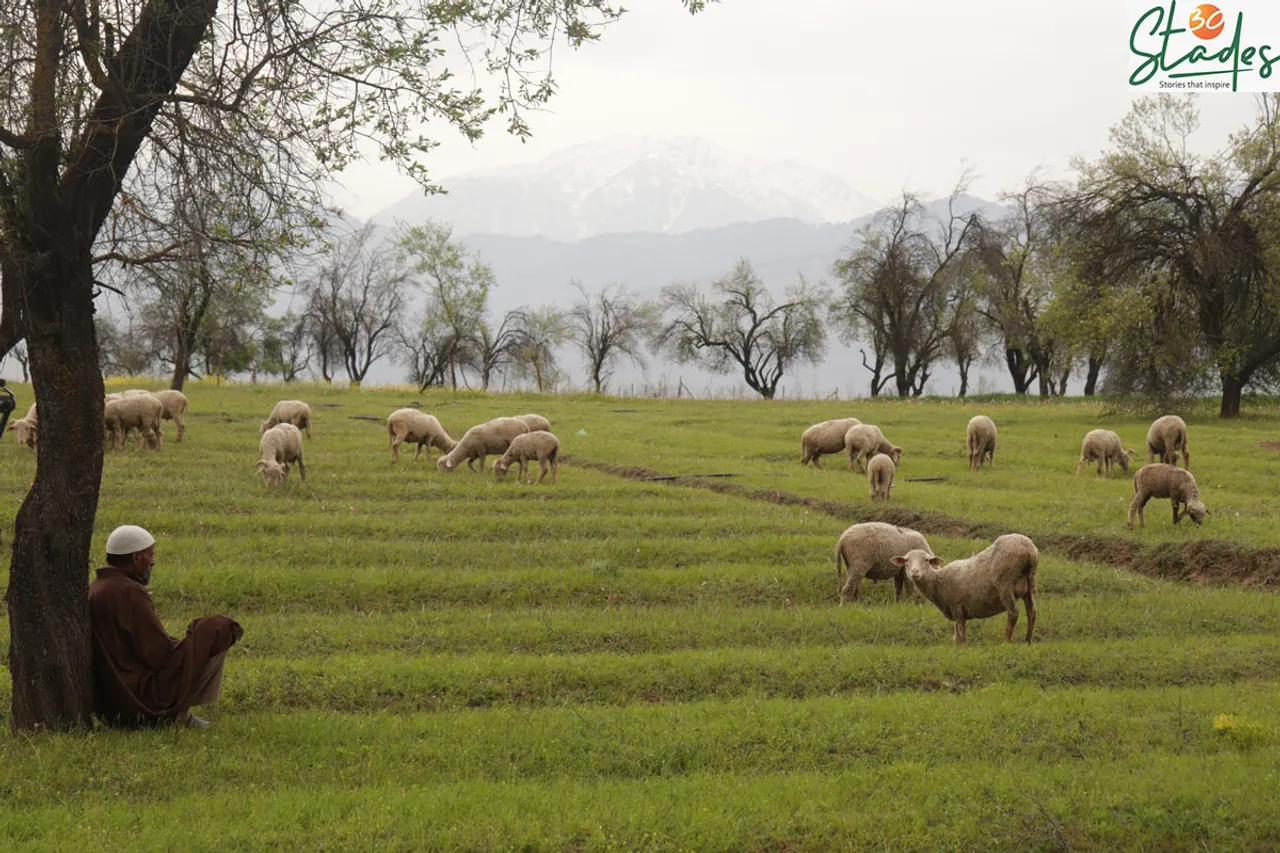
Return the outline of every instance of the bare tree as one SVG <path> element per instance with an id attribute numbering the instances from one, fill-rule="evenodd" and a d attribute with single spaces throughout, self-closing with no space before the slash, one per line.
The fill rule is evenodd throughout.
<path id="1" fill-rule="evenodd" d="M 486 321 L 482 320 L 472 341 L 472 355 L 473 367 L 479 375 L 482 389 L 488 390 L 493 379 L 499 374 L 509 369 L 517 357 L 522 343 L 519 325 L 519 312 L 507 312 L 496 327 Z"/>
<path id="2" fill-rule="evenodd" d="M 520 377 L 534 379 L 537 390 L 541 392 L 553 389 L 563 377 L 557 360 L 556 349 L 570 339 L 571 331 L 564 314 L 551 306 L 534 309 L 523 309 L 513 312 L 515 342 L 514 347 L 515 359 L 514 368 Z"/>
<path id="3" fill-rule="evenodd" d="M 644 367 L 643 344 L 657 331 L 658 319 L 656 307 L 643 302 L 621 285 L 607 286 L 593 296 L 588 295 L 581 282 L 574 281 L 573 285 L 582 297 L 575 303 L 568 316 L 574 341 L 586 360 L 589 380 L 597 394 L 601 393 L 614 372 L 617 362 L 624 356 L 640 367 Z"/>
<path id="4" fill-rule="evenodd" d="M 427 388 L 443 385 L 447 377 L 451 355 L 457 351 L 452 332 L 443 321 L 441 313 L 433 302 L 429 301 L 422 315 L 413 321 L 396 327 L 399 360 L 409 370 L 409 378 L 417 387 L 420 393 Z"/>
<path id="5" fill-rule="evenodd" d="M 332 249 L 312 278 L 303 283 L 309 312 L 323 328 L 331 332 L 352 385 L 359 386 L 373 363 L 390 354 L 397 320 L 404 300 L 404 292 L 411 284 L 410 272 L 402 263 L 395 248 L 387 243 L 371 245 L 376 231 L 371 223 L 356 231 L 336 238 Z"/>
<path id="6" fill-rule="evenodd" d="M 966 185 L 963 178 L 949 196 L 946 217 L 931 217 L 916 196 L 905 192 L 899 206 L 882 211 L 860 232 L 858 241 L 847 256 L 835 262 L 834 273 L 843 284 L 843 298 L 835 316 L 843 318 L 851 334 L 869 334 L 873 341 L 884 345 L 876 348 L 877 362 L 872 374 L 878 379 L 885 354 L 893 360 L 893 375 L 898 397 L 921 395 L 935 363 L 943 356 L 951 330 L 955 291 L 976 225 L 976 216 L 956 214 L 956 204 Z"/>
<path id="7" fill-rule="evenodd" d="M 825 353 L 826 335 L 819 308 L 828 299 L 822 288 L 815 288 L 803 279 L 787 291 L 783 303 L 776 302 L 745 259 L 740 259 L 731 273 L 711 284 L 711 293 L 720 299 L 715 302 L 693 284 L 675 284 L 662 289 L 660 308 L 668 319 L 653 340 L 653 348 L 667 351 L 678 363 L 697 363 L 716 373 L 727 373 L 739 367 L 748 386 L 766 399 L 773 399 L 782 377 L 793 363 L 817 363 Z"/>

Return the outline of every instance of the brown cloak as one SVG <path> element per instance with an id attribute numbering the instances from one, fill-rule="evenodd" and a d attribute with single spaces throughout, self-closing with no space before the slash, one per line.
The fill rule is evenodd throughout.
<path id="1" fill-rule="evenodd" d="M 234 621 L 220 614 L 192 620 L 181 642 L 168 635 L 158 617 L 147 587 L 121 567 L 98 568 L 97 577 L 89 586 L 89 606 L 92 634 L 95 713 L 107 724 L 132 727 L 158 724 L 179 717 L 187 711 L 193 687 L 212 659 L 229 649 L 235 642 Z"/>

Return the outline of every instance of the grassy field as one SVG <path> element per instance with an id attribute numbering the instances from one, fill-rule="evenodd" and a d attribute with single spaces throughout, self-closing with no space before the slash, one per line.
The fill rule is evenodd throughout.
<path id="1" fill-rule="evenodd" d="M 1148 418 L 1110 414 L 1098 403 L 697 402 L 196 385 L 186 441 L 155 454 L 130 447 L 107 458 L 94 552 L 117 523 L 143 523 L 159 538 L 152 592 L 172 633 L 205 612 L 226 612 L 246 626 L 207 730 L 16 737 L 8 732 L 9 677 L 0 672 L 0 850 L 518 850 L 522 851 L 1131 850 L 1265 851 L 1280 848 L 1280 601 L 1260 583 L 1173 583 L 1128 571 L 1114 554 L 1207 543 L 1263 555 L 1280 542 L 1279 412 L 1258 406 L 1234 424 L 1189 411 L 1192 465 L 1212 514 L 1203 527 L 1170 524 L 1167 502 L 1149 504 L 1145 531 L 1124 528 L 1132 480 L 1072 474 L 1084 432 L 1105 425 L 1141 451 Z M 938 554 L 956 559 L 990 540 L 954 535 L 957 521 L 1041 538 L 1040 614 L 1035 645 L 1001 645 L 1002 618 L 970 623 L 970 646 L 953 648 L 950 625 L 930 604 L 893 602 L 891 584 L 864 586 L 862 604 L 836 606 L 833 543 L 850 521 L 872 516 L 866 481 L 829 456 L 826 471 L 799 467 L 799 434 L 810 422 L 851 415 L 879 425 L 907 451 L 898 477 L 950 476 L 945 482 L 899 483 L 890 512 L 916 514 L 949 534 L 928 536 Z M 496 414 L 545 413 L 569 457 L 556 486 L 530 486 L 464 471 L 442 476 L 431 462 L 388 464 L 385 414 L 418 400 L 454 434 Z M 306 444 L 308 479 L 269 493 L 253 475 L 259 421 L 280 396 L 311 401 L 314 439 Z M 35 469 L 32 455 L 9 439 L 0 450 L 0 530 L 8 530 Z M 1001 427 L 996 471 L 967 472 L 963 426 L 981 410 Z M 733 473 L 710 488 L 634 479 L 639 469 L 670 474 Z M 1108 543 L 1096 561 L 1072 562 L 1055 545 L 1069 541 Z M 0 661 L 8 650 L 8 618 L 0 613 Z"/>

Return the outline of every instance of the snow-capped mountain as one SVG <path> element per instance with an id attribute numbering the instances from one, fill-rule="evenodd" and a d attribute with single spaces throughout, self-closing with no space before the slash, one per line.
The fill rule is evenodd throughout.
<path id="1" fill-rule="evenodd" d="M 561 149 L 534 163 L 472 172 L 441 180 L 449 194 L 427 198 L 415 192 L 373 217 L 385 224 L 434 218 L 452 223 L 456 234 L 486 233 L 574 240 L 605 233 L 644 232 L 675 233 L 778 218 L 794 218 L 809 224 L 848 222 L 879 207 L 831 172 L 789 161 L 761 162 L 719 148 L 701 139 L 618 136 Z"/>

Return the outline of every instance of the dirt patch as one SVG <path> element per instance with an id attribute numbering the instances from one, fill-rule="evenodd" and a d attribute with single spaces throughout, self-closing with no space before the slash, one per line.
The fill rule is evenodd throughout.
<path id="1" fill-rule="evenodd" d="M 1280 451 L 1280 441 L 1275 441 L 1271 442 L 1264 442 L 1258 445 L 1263 449 L 1276 450 Z"/>
<path id="2" fill-rule="evenodd" d="M 1072 534 L 1028 532 L 1039 548 L 1073 559 L 1111 565 L 1154 577 L 1204 584 L 1254 586 L 1270 589 L 1280 588 L 1280 548 L 1259 548 L 1221 540 L 1204 539 L 1187 542 L 1146 544 L 1123 537 L 1098 537 Z M 665 474 L 653 469 L 615 465 L 569 456 L 560 456 L 563 463 L 633 480 L 669 477 L 658 481 L 668 485 L 697 488 L 785 506 L 805 506 L 849 523 L 879 521 L 915 529 L 926 534 L 962 538 L 992 539 L 1008 531 L 1005 526 L 992 522 L 968 521 L 939 512 L 896 505 L 876 507 L 865 504 L 826 500 L 780 490 L 754 488 L 731 482 Z"/>

